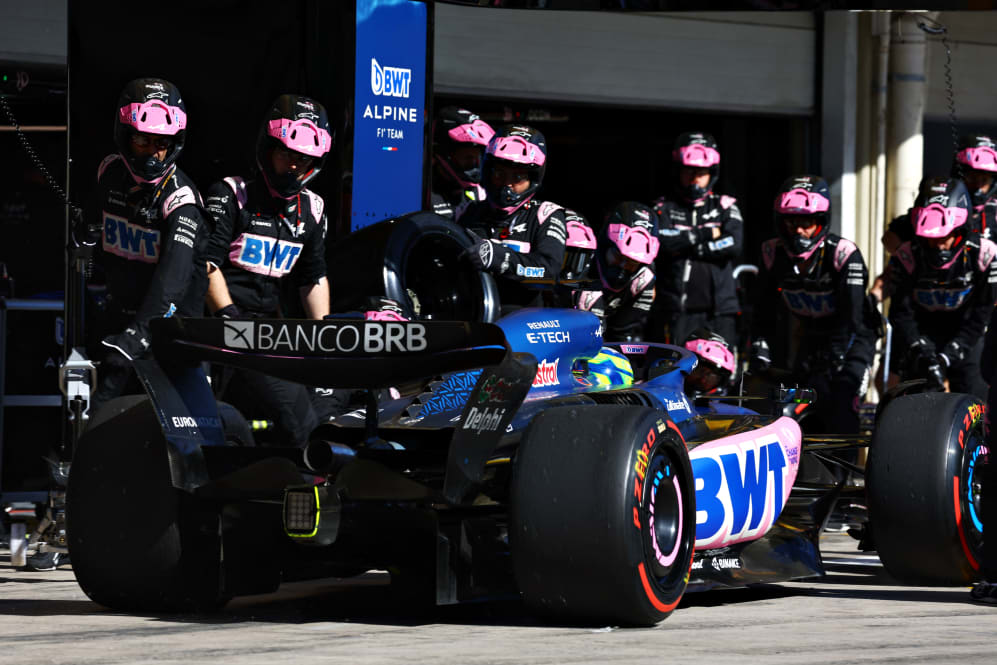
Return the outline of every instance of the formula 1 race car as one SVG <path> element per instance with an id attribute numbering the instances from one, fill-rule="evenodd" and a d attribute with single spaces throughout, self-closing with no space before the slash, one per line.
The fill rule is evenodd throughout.
<path id="1" fill-rule="evenodd" d="M 886 569 L 904 581 L 969 583 L 978 568 L 982 534 L 975 464 L 984 453 L 983 405 L 967 396 L 937 393 L 897 397 L 883 408 L 873 437 L 865 488 L 834 472 L 849 465 L 835 451 L 870 444 L 869 439 L 803 438 L 797 421 L 785 415 L 760 415 L 724 400 L 691 403 L 681 389 L 697 358 L 684 348 L 653 344 L 605 344 L 596 317 L 574 310 L 526 309 L 491 324 L 432 321 L 161 319 L 152 325 L 155 358 L 134 363 L 148 394 L 124 397 L 100 411 L 80 441 L 70 472 L 67 503 L 69 547 L 76 577 L 90 599 L 120 610 L 161 611 L 217 607 L 236 595 L 273 591 L 283 581 L 359 574 L 371 569 L 387 569 L 401 588 L 443 604 L 518 592 L 529 606 L 546 614 L 630 625 L 652 625 L 669 615 L 686 591 L 803 578 L 822 574 L 819 533 L 836 503 L 853 495 L 869 501 L 871 532 Z M 320 426 L 307 448 L 232 446 L 233 416 L 220 413 L 200 364 L 204 361 L 224 363 L 310 384 L 367 390 L 368 406 Z M 404 398 L 378 402 L 376 389 L 422 379 L 424 390 Z M 788 415 L 800 411 L 806 391 L 782 390 L 777 407 Z"/>

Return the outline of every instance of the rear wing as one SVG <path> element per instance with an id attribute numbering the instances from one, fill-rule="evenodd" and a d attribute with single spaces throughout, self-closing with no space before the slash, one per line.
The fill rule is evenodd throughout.
<path id="1" fill-rule="evenodd" d="M 537 363 L 533 354 L 512 352 L 501 327 L 486 323 L 441 321 L 389 322 L 354 319 L 297 320 L 277 319 L 234 320 L 184 318 L 154 319 L 150 324 L 155 360 L 136 364 L 168 438 L 183 455 L 183 478 L 173 478 L 178 487 L 196 487 L 206 482 L 200 449 L 189 440 L 170 439 L 171 423 L 177 422 L 176 414 L 192 408 L 184 402 L 184 395 L 193 396 L 198 386 L 179 387 L 190 378 L 197 385 L 198 362 L 210 361 L 261 372 L 300 383 L 332 388 L 369 389 L 366 426 L 369 441 L 377 435 L 377 409 L 372 390 L 438 374 L 483 368 L 452 435 L 443 490 L 450 502 L 460 503 L 483 477 L 486 461 L 507 430 L 536 377 Z M 180 422 L 197 429 L 197 419 L 190 417 Z M 201 374 L 199 396 L 209 388 Z M 195 429 L 193 442 L 206 439 Z"/>
<path id="2" fill-rule="evenodd" d="M 174 317 L 151 321 L 152 350 L 161 362 L 178 361 L 197 362 L 208 361 L 256 371 L 295 382 L 331 388 L 375 389 L 438 374 L 479 368 L 500 363 L 509 350 L 502 328 L 488 323 L 442 321 L 392 322 L 355 319 L 297 320 L 289 319 L 202 319 Z"/>

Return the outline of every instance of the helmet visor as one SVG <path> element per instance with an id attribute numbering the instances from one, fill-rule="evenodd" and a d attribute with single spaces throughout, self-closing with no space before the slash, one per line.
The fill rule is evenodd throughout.
<path id="1" fill-rule="evenodd" d="M 783 193 L 777 198 L 775 209 L 778 213 L 789 215 L 813 215 L 818 213 L 827 212 L 830 208 L 830 200 L 815 192 L 810 192 L 800 188 L 795 188 Z"/>
<path id="2" fill-rule="evenodd" d="M 684 166 L 699 167 L 708 168 L 720 164 L 720 156 L 717 150 L 711 147 L 700 144 L 690 144 L 692 145 L 683 146 L 675 150 L 674 155 L 675 160 Z"/>
<path id="3" fill-rule="evenodd" d="M 693 352 L 703 360 L 708 361 L 705 363 L 701 362 L 700 365 L 705 364 L 712 367 L 718 371 L 725 371 L 728 375 L 733 373 L 735 366 L 735 361 L 732 351 L 723 344 L 714 340 L 698 339 L 693 339 L 685 342 L 685 348 Z"/>
<path id="4" fill-rule="evenodd" d="M 158 100 L 152 100 L 147 102 L 127 104 L 119 109 L 119 119 L 121 124 L 131 127 L 138 132 L 171 136 L 186 129 L 187 119 L 185 112 L 177 107 L 168 105 Z"/>
<path id="5" fill-rule="evenodd" d="M 915 208 L 912 214 L 915 221 L 915 234 L 920 237 L 929 238 L 941 238 L 947 236 L 958 227 L 966 222 L 969 213 L 966 209 L 953 207 L 945 207 L 938 203 L 932 203 L 925 207 Z"/>
<path id="6" fill-rule="evenodd" d="M 469 143 L 486 146 L 494 135 L 495 133 L 493 128 L 482 120 L 478 119 L 470 123 L 459 125 L 449 130 L 446 134 L 454 141 L 460 143 Z"/>
<path id="7" fill-rule="evenodd" d="M 973 169 L 997 173 L 997 152 L 992 148 L 984 146 L 963 149 L 957 155 L 957 160 Z"/>
<path id="8" fill-rule="evenodd" d="M 519 136 L 509 136 L 490 141 L 486 153 L 499 159 L 506 160 L 518 164 L 541 167 L 545 162 L 546 156 L 540 148 Z"/>
<path id="9" fill-rule="evenodd" d="M 307 119 L 290 120 L 285 118 L 281 118 L 268 121 L 268 134 L 280 142 L 289 149 L 314 157 L 320 157 L 329 152 L 332 142 L 329 132 Z"/>
<path id="10" fill-rule="evenodd" d="M 651 264 L 657 255 L 659 248 L 659 240 L 642 227 L 632 227 L 625 224 L 610 224 L 607 230 L 609 238 L 624 257 L 645 264 Z"/>

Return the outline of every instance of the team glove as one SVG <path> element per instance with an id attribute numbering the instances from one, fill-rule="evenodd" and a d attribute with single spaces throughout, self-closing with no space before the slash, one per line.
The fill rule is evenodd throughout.
<path id="1" fill-rule="evenodd" d="M 229 319 L 241 318 L 242 314 L 235 304 L 230 304 L 214 312 L 214 317 Z"/>
<path id="2" fill-rule="evenodd" d="M 144 355 L 149 348 L 149 344 L 145 338 L 141 337 L 134 328 L 127 328 L 124 332 L 108 336 L 102 340 L 101 344 L 106 348 L 107 353 L 104 360 L 112 365 L 123 366 Z"/>
<path id="3" fill-rule="evenodd" d="M 89 224 L 84 221 L 84 215 L 80 209 L 73 207 L 71 213 L 71 239 L 74 250 L 81 255 L 88 255 L 101 239 L 101 226 L 94 224 Z"/>
<path id="4" fill-rule="evenodd" d="M 965 347 L 955 340 L 952 340 L 946 344 L 938 355 L 946 370 L 953 365 L 963 361 L 965 359 L 967 351 Z"/>
<path id="5" fill-rule="evenodd" d="M 367 299 L 366 308 L 364 315 L 365 320 L 388 321 L 405 321 L 410 320 L 406 316 L 400 305 L 397 301 L 386 297 L 372 296 Z"/>
<path id="6" fill-rule="evenodd" d="M 912 343 L 906 354 L 904 363 L 905 367 L 903 373 L 906 379 L 923 375 L 923 370 L 935 360 L 936 350 L 934 343 L 928 338 L 921 336 Z"/>
<path id="7" fill-rule="evenodd" d="M 939 390 L 943 389 L 947 371 L 951 358 L 941 353 L 937 353 L 933 342 L 929 339 L 922 336 L 913 343 L 907 354 L 904 376 L 905 379 L 918 378 L 926 379 L 930 387 Z"/>
<path id="8" fill-rule="evenodd" d="M 752 342 L 750 350 L 749 370 L 754 373 L 766 371 L 771 365 L 771 356 L 769 346 L 764 338 L 758 338 Z"/>
<path id="9" fill-rule="evenodd" d="M 468 234 L 472 240 L 472 246 L 463 253 L 478 270 L 501 273 L 509 264 L 508 257 L 510 250 L 500 243 L 482 238 L 472 231 L 468 230 Z"/>

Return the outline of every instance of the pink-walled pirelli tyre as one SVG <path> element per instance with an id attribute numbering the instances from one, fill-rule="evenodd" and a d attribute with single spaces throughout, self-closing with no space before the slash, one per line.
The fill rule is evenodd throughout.
<path id="1" fill-rule="evenodd" d="M 555 407 L 536 416 L 523 436 L 514 464 L 511 501 L 510 545 L 516 582 L 528 606 L 544 614 L 588 621 L 650 627 L 668 616 L 678 604 L 688 583 L 695 538 L 695 509 L 694 482 L 686 446 L 676 426 L 664 414 L 645 407 L 606 405 L 581 407 Z"/>
<path id="2" fill-rule="evenodd" d="M 967 584 L 979 577 L 982 549 L 982 525 L 979 469 L 982 458 L 987 451 L 984 435 L 985 405 L 973 396 L 951 393 L 924 393 L 899 397 L 886 406 L 877 424 L 867 463 L 867 489 L 873 542 L 887 571 L 900 581 L 912 584 Z"/>
<path id="3" fill-rule="evenodd" d="M 149 399 L 126 397 L 110 402 L 80 440 L 71 465 L 67 490 L 67 524 L 68 546 L 76 579 L 87 596 L 101 605 L 121 611 L 158 612 L 213 609 L 227 602 L 222 592 L 221 561 L 218 514 L 203 508 L 190 494 L 173 487 L 167 446 Z"/>

